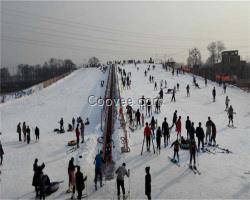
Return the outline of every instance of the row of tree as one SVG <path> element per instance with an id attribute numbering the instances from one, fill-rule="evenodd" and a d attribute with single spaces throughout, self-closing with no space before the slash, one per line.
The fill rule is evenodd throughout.
<path id="1" fill-rule="evenodd" d="M 52 78 L 67 73 L 76 69 L 76 65 L 69 59 L 61 60 L 62 59 L 51 58 L 50 60 L 46 62 L 42 65 L 34 65 L 36 66 L 25 64 L 19 64 L 17 67 L 17 73 L 13 75 L 10 75 L 8 68 L 1 68 L 0 71 L 1 83 L 0 81 L 1 87 L 1 93 L 5 93 L 12 92 L 31 86 L 38 83 Z"/>

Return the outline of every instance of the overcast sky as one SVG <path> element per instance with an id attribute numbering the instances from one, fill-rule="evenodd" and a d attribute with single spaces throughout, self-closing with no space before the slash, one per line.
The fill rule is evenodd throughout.
<path id="1" fill-rule="evenodd" d="M 11 67 L 21 63 L 33 64 L 42 63 L 51 57 L 62 58 L 60 59 L 70 58 L 77 64 L 86 62 L 90 56 L 97 56 L 102 61 L 117 59 L 125 59 L 130 58 L 137 59 L 153 57 L 154 58 L 166 59 L 172 57 L 179 62 L 186 62 L 188 54 L 188 50 L 194 46 L 199 48 L 201 52 L 203 61 L 207 60 L 208 53 L 206 49 L 209 42 L 220 40 L 224 42 L 227 50 L 238 49 L 242 59 L 250 60 L 250 2 L 202 2 L 2 2 L 1 9 L 1 66 Z"/>

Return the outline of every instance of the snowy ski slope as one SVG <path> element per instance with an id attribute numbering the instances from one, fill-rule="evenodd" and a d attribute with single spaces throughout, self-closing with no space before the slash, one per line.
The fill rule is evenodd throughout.
<path id="1" fill-rule="evenodd" d="M 188 167 L 189 153 L 183 150 L 179 151 L 181 168 L 169 162 L 168 156 L 173 156 L 173 150 L 168 147 L 164 149 L 162 144 L 161 155 L 153 155 L 152 148 L 150 153 L 145 152 L 140 156 L 143 137 L 143 128 L 129 133 L 129 145 L 131 152 L 121 155 L 117 153 L 121 145 L 118 137 L 123 136 L 122 129 L 118 129 L 120 121 L 117 121 L 114 135 L 116 143 L 115 156 L 117 168 L 122 162 L 127 162 L 127 168 L 131 169 L 130 186 L 129 188 L 129 179 L 125 178 L 126 190 L 130 189 L 131 199 L 144 199 L 144 185 L 145 167 L 150 165 L 152 180 L 152 199 L 230 199 L 234 198 L 241 199 L 249 199 L 249 175 L 244 173 L 250 170 L 249 150 L 250 118 L 249 101 L 250 95 L 237 88 L 227 87 L 227 94 L 222 93 L 222 89 L 216 83 L 208 82 L 208 86 L 204 87 L 204 80 L 196 77 L 201 89 L 196 89 L 192 84 L 192 76 L 188 74 L 173 77 L 171 73 L 164 70 L 157 64 L 155 70 L 149 72 L 147 78 L 144 77 L 144 71 L 149 65 L 139 64 L 139 71 L 132 65 L 121 66 L 132 73 L 132 85 L 130 90 L 121 90 L 122 97 L 136 100 L 143 95 L 152 98 L 158 95 L 159 89 L 154 92 L 154 85 L 149 83 L 148 76 L 153 74 L 159 85 L 161 80 L 167 80 L 168 88 L 172 88 L 178 81 L 181 90 L 176 93 L 176 103 L 170 103 L 171 95 L 164 94 L 165 103 L 161 108 L 161 114 L 154 114 L 160 126 L 165 116 L 171 125 L 174 110 L 178 109 L 178 116 L 182 115 L 182 127 L 188 114 L 196 126 L 200 120 L 203 126 L 210 115 L 217 127 L 217 143 L 221 146 L 231 150 L 234 154 L 215 153 L 217 154 L 200 153 L 198 159 L 201 175 L 195 175 Z M 98 149 L 96 140 L 100 134 L 100 107 L 92 107 L 88 105 L 87 99 L 89 95 L 103 96 L 105 87 L 100 88 L 100 80 L 106 79 L 107 75 L 96 69 L 81 69 L 46 89 L 27 97 L 0 106 L 1 119 L 0 128 L 2 134 L 1 139 L 5 153 L 1 176 L 0 199 L 33 199 L 35 195 L 34 189 L 31 184 L 33 175 L 32 166 L 35 158 L 39 157 L 39 164 L 45 161 L 44 173 L 49 175 L 52 180 L 64 180 L 58 191 L 48 197 L 52 199 L 69 199 L 71 194 L 64 194 L 68 186 L 67 167 L 69 159 L 73 156 L 82 167 L 83 172 L 88 175 L 87 186 L 90 199 L 114 199 L 116 195 L 116 189 L 115 180 L 105 182 L 103 187 L 94 193 L 93 175 L 94 171 L 93 158 Z M 84 120 L 88 116 L 91 124 L 86 129 L 86 143 L 77 151 L 71 154 L 66 153 L 67 149 L 66 145 L 67 141 L 75 138 L 75 133 L 67 133 L 60 135 L 53 133 L 53 129 L 59 127 L 58 120 L 64 116 L 65 125 L 80 114 Z M 32 127 L 39 126 L 41 133 L 40 143 L 35 143 L 32 130 L 32 141 L 30 145 L 19 143 L 16 131 L 16 126 L 19 121 L 25 121 Z M 226 95 L 230 98 L 235 111 L 235 129 L 227 127 L 227 117 L 224 103 Z M 215 103 L 212 102 L 212 89 L 215 85 L 217 92 L 217 98 Z M 185 87 L 189 83 L 191 87 L 191 97 L 187 99 Z M 174 128 L 171 134 L 171 143 L 177 137 Z M 184 126 L 182 131 L 186 137 Z M 145 117 L 145 122 L 151 120 Z M 84 158 L 78 159 L 80 154 Z M 137 104 L 132 108 L 137 109 Z"/>

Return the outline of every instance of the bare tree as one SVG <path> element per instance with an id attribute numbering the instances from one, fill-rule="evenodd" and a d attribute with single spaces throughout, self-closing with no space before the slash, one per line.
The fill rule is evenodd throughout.
<path id="1" fill-rule="evenodd" d="M 221 61 L 221 53 L 225 48 L 224 43 L 220 41 L 216 41 L 218 42 L 211 42 L 207 47 L 208 52 L 209 50 L 210 55 L 207 60 L 208 65 L 209 64 L 213 64 L 213 66 L 216 62 L 217 63 Z"/>
<path id="2" fill-rule="evenodd" d="M 91 68 L 92 67 L 96 67 L 99 63 L 99 59 L 94 56 L 90 58 L 88 62 Z"/>
<path id="3" fill-rule="evenodd" d="M 193 49 L 189 50 L 189 55 L 187 59 L 187 63 L 188 65 L 193 67 L 194 66 L 201 65 L 202 61 L 201 60 L 201 54 L 198 48 L 194 47 Z"/>

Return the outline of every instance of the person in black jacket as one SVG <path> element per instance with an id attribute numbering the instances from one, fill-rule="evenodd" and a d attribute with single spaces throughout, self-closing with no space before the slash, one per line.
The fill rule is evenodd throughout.
<path id="1" fill-rule="evenodd" d="M 19 141 L 22 141 L 21 134 L 21 123 L 19 122 L 17 126 L 17 132 L 19 136 Z"/>
<path id="2" fill-rule="evenodd" d="M 140 123 L 141 114 L 138 108 L 137 111 L 135 115 L 136 117 L 136 126 L 137 128 L 139 124 L 141 128 L 141 121 Z"/>
<path id="3" fill-rule="evenodd" d="M 194 126 L 194 122 L 192 122 L 191 125 L 189 132 L 189 138 L 190 140 L 194 140 L 195 129 Z"/>
<path id="4" fill-rule="evenodd" d="M 169 126 L 166 120 L 167 120 L 165 116 L 164 121 L 162 124 L 162 131 L 164 138 L 164 146 L 166 149 L 166 145 L 167 146 L 170 139 L 169 128 Z"/>
<path id="5" fill-rule="evenodd" d="M 45 167 L 45 166 L 44 162 L 40 167 L 37 163 L 38 163 L 38 159 L 36 158 L 34 163 L 33 166 L 34 175 L 33 177 L 32 186 L 36 187 L 35 188 L 37 198 L 38 196 L 39 189 L 40 177 L 43 173 L 44 172 L 42 172 Z"/>
<path id="6" fill-rule="evenodd" d="M 198 139 L 198 152 L 200 149 L 200 142 L 202 145 L 202 150 L 204 150 L 204 138 L 205 136 L 203 128 L 201 126 L 201 122 L 199 122 L 199 125 L 196 129 L 196 136 Z"/>
<path id="7" fill-rule="evenodd" d="M 30 129 L 28 125 L 26 129 L 27 137 L 27 144 L 31 143 L 30 142 L 31 137 L 30 136 Z"/>
<path id="8" fill-rule="evenodd" d="M 160 127 L 159 126 L 156 132 L 156 136 L 157 150 L 159 150 L 159 153 L 160 155 L 161 143 L 162 132 Z"/>
<path id="9" fill-rule="evenodd" d="M 215 86 L 212 91 L 213 98 L 213 102 L 215 102 L 216 95 L 216 91 Z"/>
<path id="10" fill-rule="evenodd" d="M 85 188 L 85 184 L 83 183 L 87 180 L 87 176 L 83 177 L 83 173 L 80 170 L 80 166 L 77 166 L 77 171 L 75 175 L 76 189 L 78 194 L 77 199 L 81 199 L 82 195 L 82 192 Z"/>
<path id="11" fill-rule="evenodd" d="M 36 141 L 40 140 L 39 139 L 40 132 L 38 127 L 36 125 L 35 130 Z"/>
<path id="12" fill-rule="evenodd" d="M 177 111 L 176 109 L 173 115 L 173 123 L 171 127 L 171 128 L 176 124 L 177 118 Z"/>
<path id="13" fill-rule="evenodd" d="M 187 140 L 189 137 L 189 133 L 191 126 L 191 120 L 190 122 L 189 116 L 187 116 L 186 125 L 185 125 L 187 132 Z"/>
<path id="14" fill-rule="evenodd" d="M 147 196 L 148 200 L 151 200 L 151 179 L 150 168 L 149 166 L 145 168 L 146 173 L 145 178 L 145 195 Z"/>

